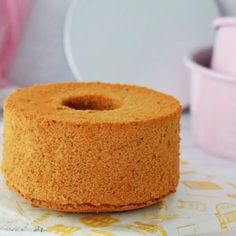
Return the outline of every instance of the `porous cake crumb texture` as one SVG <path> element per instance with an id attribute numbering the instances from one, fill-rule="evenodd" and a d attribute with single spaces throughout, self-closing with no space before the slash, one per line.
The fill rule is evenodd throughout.
<path id="1" fill-rule="evenodd" d="M 37 206 L 50 209 L 72 212 L 95 212 L 122 211 L 144 207 L 155 203 L 170 193 L 175 192 L 179 178 L 179 133 L 180 129 L 179 122 L 181 110 L 179 102 L 172 97 L 143 87 L 97 83 L 64 83 L 58 84 L 38 85 L 18 90 L 7 98 L 4 104 L 4 134 L 3 157 L 3 172 L 9 186 L 14 190 Z"/>

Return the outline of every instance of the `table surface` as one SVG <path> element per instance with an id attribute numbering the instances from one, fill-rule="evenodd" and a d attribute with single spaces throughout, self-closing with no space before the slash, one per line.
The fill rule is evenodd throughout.
<path id="1" fill-rule="evenodd" d="M 184 157 L 184 162 L 193 161 L 198 168 L 200 168 L 202 172 L 207 171 L 208 173 L 215 170 L 220 168 L 222 171 L 218 173 L 223 177 L 229 179 L 234 175 L 234 169 L 232 166 L 236 167 L 236 162 L 231 161 L 222 159 L 206 152 L 195 145 L 192 138 L 190 130 L 190 115 L 187 113 L 183 115 L 181 121 L 181 139 L 182 137 L 181 146 L 181 158 Z M 12 230 L 11 224 L 7 223 L 7 221 L 5 225 L 1 222 L 5 222 L 0 214 L 0 236 L 3 235 L 38 235 L 36 234 L 45 235 L 50 235 L 47 233 L 37 232 L 33 232 L 35 229 L 32 228 L 32 232 L 29 228 L 28 232 L 20 232 L 21 229 L 13 228 Z M 0 127 L 2 131 L 2 120 L 0 120 Z M 1 137 L 0 142 L 3 141 Z M 213 235 L 219 235 L 217 234 L 210 234 Z M 1 214 L 1 207 L 0 212 Z M 226 235 L 228 234 L 223 234 Z"/>

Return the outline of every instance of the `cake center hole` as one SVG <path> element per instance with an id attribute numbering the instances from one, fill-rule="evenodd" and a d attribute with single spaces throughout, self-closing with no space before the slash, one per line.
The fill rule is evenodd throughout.
<path id="1" fill-rule="evenodd" d="M 67 99 L 63 101 L 62 105 L 63 105 L 75 110 L 113 110 L 119 107 L 119 106 L 118 102 L 110 98 L 104 97 L 106 96 L 90 95 L 85 95 L 87 96 L 72 97 Z"/>

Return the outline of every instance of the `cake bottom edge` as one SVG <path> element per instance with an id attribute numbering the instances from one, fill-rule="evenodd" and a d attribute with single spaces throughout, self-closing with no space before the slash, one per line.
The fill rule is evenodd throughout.
<path id="1" fill-rule="evenodd" d="M 16 192 L 22 197 L 28 201 L 35 207 L 51 210 L 64 212 L 73 213 L 96 213 L 117 212 L 123 212 L 147 207 L 159 203 L 167 196 L 175 192 L 177 191 L 175 190 L 171 190 L 167 193 L 160 197 L 152 199 L 142 203 L 132 203 L 125 205 L 111 205 L 107 204 L 95 205 L 89 203 L 79 204 L 59 204 L 42 200 L 35 199 L 29 196 L 24 194 L 12 184 L 7 181 L 7 184 L 10 189 Z"/>

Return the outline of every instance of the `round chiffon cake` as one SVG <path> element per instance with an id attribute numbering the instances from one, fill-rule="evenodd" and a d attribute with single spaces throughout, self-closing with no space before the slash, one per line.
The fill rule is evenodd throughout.
<path id="1" fill-rule="evenodd" d="M 179 178 L 179 143 L 180 121 L 181 108 L 179 102 L 173 97 L 146 88 L 128 85 L 97 83 L 83 83 L 76 82 L 41 85 L 37 85 L 27 88 L 19 89 L 8 97 L 4 104 L 4 133 L 3 156 L 3 172 L 9 187 L 17 192 L 34 205 L 39 207 L 69 212 L 99 212 L 122 211 L 144 207 L 159 202 L 162 198 L 176 190 Z"/>

